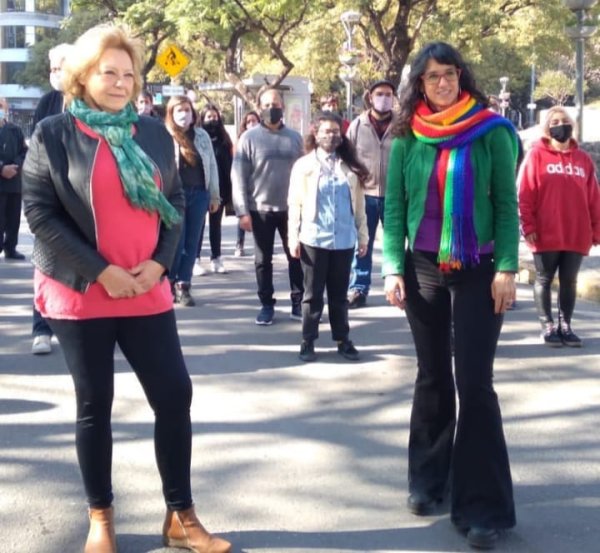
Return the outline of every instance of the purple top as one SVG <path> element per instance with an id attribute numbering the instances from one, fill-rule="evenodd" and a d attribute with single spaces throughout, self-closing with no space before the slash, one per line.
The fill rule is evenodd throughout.
<path id="1" fill-rule="evenodd" d="M 413 247 L 415 251 L 438 252 L 440 244 L 442 220 L 442 212 L 437 183 L 437 176 L 433 170 L 428 183 L 428 190 L 425 205 L 424 214 L 418 229 L 415 239 Z M 479 249 L 479 254 L 486 254 L 493 253 L 494 249 L 493 241 L 483 245 Z"/>

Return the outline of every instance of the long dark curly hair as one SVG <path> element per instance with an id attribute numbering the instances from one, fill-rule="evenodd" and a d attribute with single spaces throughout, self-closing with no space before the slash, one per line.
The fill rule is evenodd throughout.
<path id="1" fill-rule="evenodd" d="M 452 65 L 460 70 L 459 85 L 461 90 L 469 92 L 476 100 L 484 106 L 488 106 L 488 98 L 477 88 L 474 76 L 472 71 L 459 52 L 452 46 L 443 42 L 433 42 L 425 45 L 416 55 L 412 63 L 407 83 L 402 88 L 400 99 L 400 108 L 399 117 L 393 129 L 394 136 L 405 135 L 410 132 L 410 124 L 419 101 L 423 99 L 423 88 L 422 77 L 425 72 L 428 61 L 432 59 L 442 65 Z"/>
<path id="2" fill-rule="evenodd" d="M 336 153 L 340 158 L 358 177 L 361 187 L 364 187 L 370 176 L 369 171 L 358 158 L 354 146 L 345 135 L 341 135 L 341 144 L 336 148 Z M 305 137 L 304 143 L 307 154 L 318 147 L 316 137 L 319 127 L 322 123 L 327 121 L 336 123 L 339 127 L 341 132 L 342 126 L 342 118 L 333 112 L 320 112 L 315 116 L 311 125 L 311 133 Z"/>
<path id="3" fill-rule="evenodd" d="M 214 104 L 209 103 L 204 106 L 200 112 L 198 121 L 200 126 L 205 127 L 204 121 L 205 115 L 210 111 L 214 111 L 217 115 L 218 119 L 218 123 L 216 131 L 217 140 L 218 140 L 228 148 L 231 149 L 233 145 L 232 141 L 225 127 L 223 122 L 221 113 L 218 107 Z"/>

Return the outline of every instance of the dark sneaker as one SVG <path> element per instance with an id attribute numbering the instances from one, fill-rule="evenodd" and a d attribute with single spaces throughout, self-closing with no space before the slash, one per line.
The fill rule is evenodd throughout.
<path id="1" fill-rule="evenodd" d="M 175 302 L 185 307 L 195 306 L 195 302 L 193 298 L 190 293 L 190 283 L 177 282 L 175 286 Z"/>
<path id="2" fill-rule="evenodd" d="M 263 306 L 260 311 L 256 318 L 255 323 L 258 325 L 270 325 L 273 323 L 274 313 L 274 306 Z"/>
<path id="3" fill-rule="evenodd" d="M 290 315 L 290 319 L 298 321 L 302 321 L 302 315 L 301 304 L 293 304 L 292 307 Z"/>
<path id="4" fill-rule="evenodd" d="M 352 361 L 356 361 L 360 359 L 360 355 L 358 351 L 350 340 L 346 340 L 344 341 L 338 342 L 338 353 L 346 359 Z"/>
<path id="5" fill-rule="evenodd" d="M 498 530 L 494 529 L 473 526 L 468 530 L 467 537 L 467 542 L 472 548 L 486 550 L 494 549 L 499 535 Z"/>
<path id="6" fill-rule="evenodd" d="M 407 509 L 413 514 L 419 516 L 425 516 L 431 514 L 434 510 L 437 503 L 435 499 L 425 494 L 419 493 L 411 493 L 407 499 Z"/>
<path id="7" fill-rule="evenodd" d="M 305 362 L 314 362 L 317 358 L 316 354 L 314 350 L 314 342 L 310 341 L 303 341 L 301 344 L 299 355 L 298 355 L 301 360 Z"/>
<path id="8" fill-rule="evenodd" d="M 565 346 L 572 347 L 582 347 L 582 341 L 571 329 L 570 325 L 562 324 L 558 334 L 561 341 Z"/>
<path id="9" fill-rule="evenodd" d="M 542 331 L 541 337 L 544 344 L 550 347 L 558 348 L 563 346 L 563 342 L 555 327 L 551 324 L 548 324 L 543 332 Z"/>
<path id="10" fill-rule="evenodd" d="M 5 251 L 5 259 L 14 260 L 23 260 L 25 259 L 25 255 L 21 253 L 16 250 L 11 250 L 13 251 Z"/>
<path id="11" fill-rule="evenodd" d="M 352 289 L 348 297 L 348 305 L 349 309 L 354 309 L 366 306 L 366 295 L 356 289 Z"/>

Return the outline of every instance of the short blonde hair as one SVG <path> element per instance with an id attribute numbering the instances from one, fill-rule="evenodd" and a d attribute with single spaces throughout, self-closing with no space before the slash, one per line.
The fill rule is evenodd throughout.
<path id="1" fill-rule="evenodd" d="M 559 113 L 566 117 L 570 122 L 573 127 L 573 136 L 577 136 L 577 124 L 573 118 L 566 109 L 562 106 L 555 106 L 550 108 L 546 114 L 544 120 L 542 127 L 542 135 L 548 138 L 551 138 L 549 133 L 550 123 L 552 119 L 555 114 Z"/>
<path id="2" fill-rule="evenodd" d="M 88 30 L 77 39 L 73 46 L 72 54 L 65 59 L 65 66 L 63 70 L 63 81 L 65 100 L 68 105 L 75 98 L 83 98 L 85 91 L 85 87 L 80 81 L 86 77 L 87 73 L 95 67 L 106 50 L 112 48 L 125 51 L 132 61 L 134 76 L 134 85 L 131 100 L 137 97 L 142 88 L 142 77 L 141 72 L 143 61 L 143 45 L 141 41 L 132 37 L 130 31 L 124 26 L 109 24 L 100 24 Z"/>

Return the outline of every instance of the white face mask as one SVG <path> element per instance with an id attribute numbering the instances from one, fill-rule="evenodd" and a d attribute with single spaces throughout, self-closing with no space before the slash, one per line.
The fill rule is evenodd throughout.
<path id="1" fill-rule="evenodd" d="M 376 96 L 372 98 L 372 103 L 373 107 L 377 112 L 382 113 L 386 113 L 392 111 L 393 102 L 393 98 L 389 96 Z"/>
<path id="2" fill-rule="evenodd" d="M 180 127 L 185 128 L 189 127 L 192 122 L 192 112 L 178 112 L 173 114 L 173 119 L 175 124 Z"/>
<path id="3" fill-rule="evenodd" d="M 63 90 L 62 79 L 62 72 L 54 72 L 52 73 L 51 73 L 49 78 L 52 88 L 57 91 L 61 91 Z"/>
<path id="4" fill-rule="evenodd" d="M 3 120 L 4 120 L 5 116 L 5 111 L 2 109 L 0 109 L 0 121 Z"/>

